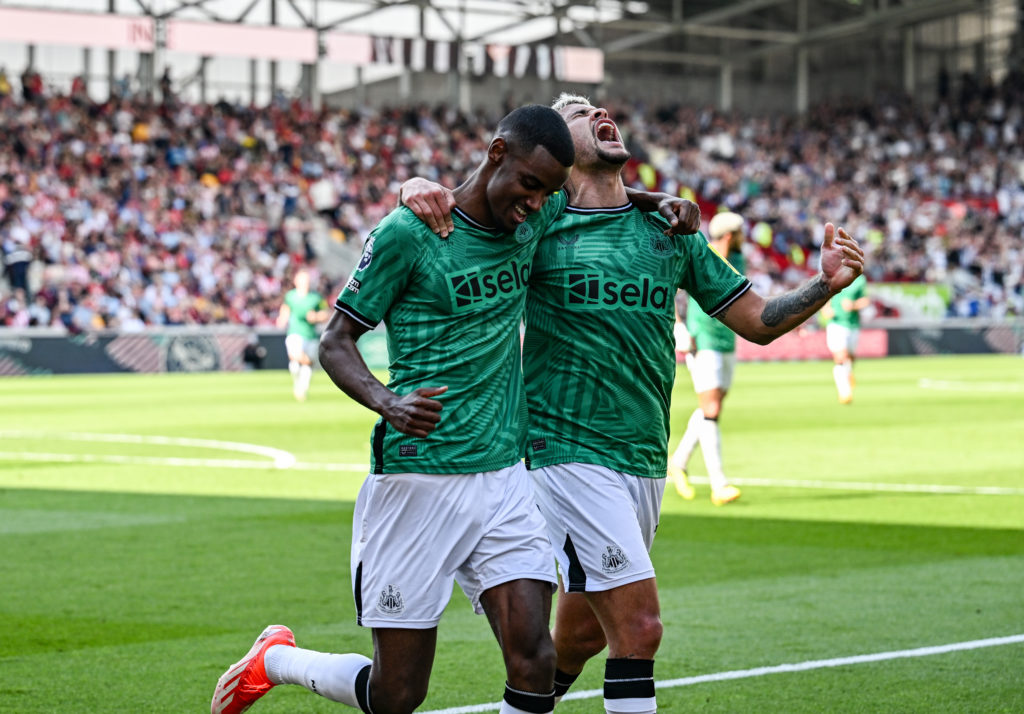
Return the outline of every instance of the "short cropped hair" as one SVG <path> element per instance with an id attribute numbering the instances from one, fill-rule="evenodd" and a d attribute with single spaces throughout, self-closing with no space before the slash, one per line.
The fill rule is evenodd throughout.
<path id="1" fill-rule="evenodd" d="M 538 145 L 543 146 L 562 166 L 571 167 L 575 160 L 575 152 L 572 138 L 564 119 L 554 109 L 538 104 L 532 104 L 515 109 L 503 118 L 498 125 L 496 135 L 505 138 L 512 151 L 528 154 Z"/>
<path id="2" fill-rule="evenodd" d="M 593 106 L 588 97 L 572 94 L 567 92 L 563 92 L 559 96 L 553 103 L 551 106 L 552 109 L 559 112 L 566 106 L 573 104 L 580 104 L 586 106 Z"/>
<path id="3" fill-rule="evenodd" d="M 733 212 L 722 212 L 715 215 L 711 220 L 709 226 L 709 232 L 711 240 L 716 240 L 726 234 L 744 230 L 745 224 L 744 220 L 740 215 Z"/>

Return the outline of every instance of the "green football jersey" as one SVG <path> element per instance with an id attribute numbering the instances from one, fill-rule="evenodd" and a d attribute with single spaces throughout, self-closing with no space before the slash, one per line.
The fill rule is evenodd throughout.
<path id="1" fill-rule="evenodd" d="M 708 315 L 691 295 L 688 299 L 687 312 L 687 330 L 695 342 L 698 350 L 711 350 L 719 352 L 735 352 L 736 334 L 719 320 Z M 741 251 L 732 251 L 728 256 L 729 263 L 741 274 L 745 273 L 745 263 Z"/>
<path id="2" fill-rule="evenodd" d="M 674 327 L 674 297 L 679 287 L 690 291 L 710 315 L 717 315 L 747 290 L 751 284 L 710 248 L 702 235 L 664 236 L 667 224 L 657 213 L 644 213 L 629 204 L 618 209 L 577 209 L 570 206 L 539 245 L 527 299 L 523 366 L 530 419 L 526 464 L 531 468 L 574 461 L 595 464 L 643 477 L 665 477 L 666 469 L 670 398 L 675 376 Z"/>
<path id="3" fill-rule="evenodd" d="M 831 321 L 849 328 L 860 328 L 860 310 L 849 311 L 843 308 L 842 304 L 844 300 L 856 301 L 866 295 L 867 278 L 861 274 L 848 286 L 831 298 L 830 304 L 834 312 L 834 316 Z"/>
<path id="4" fill-rule="evenodd" d="M 326 301 L 318 292 L 310 291 L 303 295 L 293 288 L 285 294 L 284 302 L 289 308 L 289 318 L 287 328 L 287 334 L 299 334 L 305 339 L 316 339 L 318 335 L 315 325 L 309 322 L 306 316 L 308 312 L 321 310 L 326 307 Z"/>
<path id="5" fill-rule="evenodd" d="M 385 323 L 389 358 L 389 388 L 402 396 L 419 387 L 448 387 L 448 391 L 436 397 L 443 405 L 439 426 L 426 438 L 407 437 L 380 418 L 372 433 L 372 468 L 375 473 L 473 473 L 509 467 L 522 457 L 526 426 L 526 408 L 522 385 L 520 327 L 535 250 L 539 240 L 565 206 L 565 192 L 558 192 L 513 232 L 502 232 L 479 225 L 458 209 L 453 212 L 455 231 L 444 240 L 437 236 L 406 207 L 389 214 L 368 237 L 361 259 L 335 305 L 368 328 Z"/>

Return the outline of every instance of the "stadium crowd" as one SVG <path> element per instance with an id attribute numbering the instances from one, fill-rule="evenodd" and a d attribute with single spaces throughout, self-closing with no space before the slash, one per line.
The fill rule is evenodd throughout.
<path id="1" fill-rule="evenodd" d="M 444 106 L 312 111 L 305 103 L 282 99 L 258 108 L 224 102 L 201 106 L 178 101 L 166 86 L 159 100 L 132 94 L 126 81 L 108 102 L 91 101 L 80 81 L 67 93 L 50 92 L 36 72 L 23 73 L 19 88 L 0 70 L 0 228 L 7 280 L 0 280 L 0 326 L 59 326 L 73 332 L 101 329 L 140 330 L 149 325 L 234 323 L 270 327 L 297 264 L 321 265 L 314 288 L 332 296 L 346 276 L 326 267 L 325 252 L 346 245 L 352 255 L 380 219 L 396 205 L 400 182 L 416 174 L 453 186 L 479 162 L 498 114 L 467 115 Z M 869 280 L 936 283 L 952 286 L 951 316 L 1024 315 L 1024 79 L 1016 74 L 998 85 L 964 80 L 932 107 L 900 99 L 872 104 L 830 104 L 817 107 L 805 118 L 725 114 L 699 106 L 649 107 L 639 102 L 608 105 L 634 156 L 625 175 L 630 184 L 694 198 L 708 219 L 720 206 L 739 213 L 752 222 L 747 273 L 764 296 L 790 288 L 815 270 L 822 225 L 827 219 L 848 228 L 867 249 Z"/>

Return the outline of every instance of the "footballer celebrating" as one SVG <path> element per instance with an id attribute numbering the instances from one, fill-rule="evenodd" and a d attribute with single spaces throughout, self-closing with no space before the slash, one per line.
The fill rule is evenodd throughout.
<path id="1" fill-rule="evenodd" d="M 553 638 L 557 654 L 556 697 L 565 693 L 590 659 L 607 647 L 603 706 L 608 713 L 650 714 L 656 711 L 654 657 L 663 635 L 654 570 L 649 554 L 657 524 L 666 475 L 670 398 L 675 373 L 673 295 L 685 288 L 707 313 L 750 341 L 763 345 L 802 323 L 863 270 L 863 251 L 845 231 L 826 223 L 820 273 L 793 291 L 766 300 L 751 290 L 749 282 L 711 249 L 701 234 L 673 235 L 668 223 L 631 205 L 620 171 L 630 156 L 607 112 L 582 97 L 563 94 L 553 106 L 568 123 L 577 157 L 567 186 L 571 204 L 541 242 L 533 265 L 527 302 L 523 366 L 530 421 L 526 458 L 561 573 Z M 434 185 L 434 195 L 420 195 L 415 205 L 451 206 L 450 192 Z M 429 225 L 443 225 L 446 217 L 422 213 Z"/>

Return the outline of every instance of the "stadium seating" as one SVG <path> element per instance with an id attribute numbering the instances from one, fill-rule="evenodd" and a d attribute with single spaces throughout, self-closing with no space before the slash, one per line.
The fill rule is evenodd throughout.
<path id="1" fill-rule="evenodd" d="M 288 263 L 313 261 L 319 268 L 319 289 L 330 296 L 342 284 L 368 232 L 397 202 L 398 185 L 417 174 L 453 186 L 476 166 L 498 116 L 467 116 L 448 108 L 417 107 L 312 111 L 302 103 L 281 101 L 260 109 L 233 104 L 194 105 L 126 96 L 97 104 L 82 94 L 48 93 L 41 83 L 31 92 L 0 91 L 0 225 L 7 272 L 0 284 L 0 326 L 51 325 L 74 332 L 97 329 L 140 330 L 149 325 L 233 323 L 269 327 L 278 311 Z M 956 94 L 928 107 L 900 98 L 868 104 L 818 106 L 804 118 L 777 116 L 743 117 L 685 105 L 650 108 L 623 101 L 609 105 L 634 156 L 626 172 L 631 184 L 695 198 L 707 217 L 721 205 L 741 213 L 752 223 L 747 272 L 763 295 L 790 288 L 814 270 L 825 220 L 847 227 L 866 247 L 871 281 L 939 282 L 952 285 L 951 316 L 1024 315 L 1024 157 L 1020 148 L 1024 125 L 1024 80 L 1014 74 L 998 86 L 962 81 Z"/>

